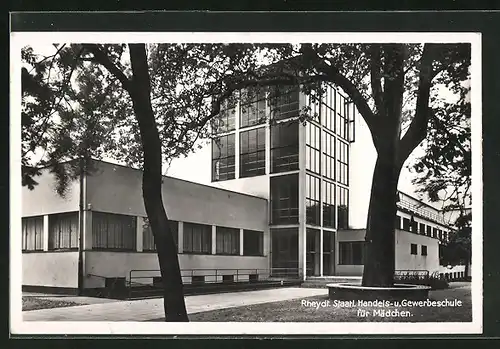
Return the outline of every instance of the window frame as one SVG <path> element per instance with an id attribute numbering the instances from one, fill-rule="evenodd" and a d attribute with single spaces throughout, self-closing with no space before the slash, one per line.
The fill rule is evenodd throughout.
<path id="1" fill-rule="evenodd" d="M 418 244 L 410 243 L 410 255 L 418 255 Z"/>
<path id="2" fill-rule="evenodd" d="M 92 250 L 103 251 L 116 251 L 133 252 L 137 251 L 137 217 L 134 216 L 98 211 L 92 211 Z M 112 245 L 110 248 L 109 231 L 110 220 L 112 216 L 116 219 L 122 218 L 123 219 L 130 219 L 130 230 L 132 238 L 130 240 L 131 246 L 124 246 L 117 247 Z M 96 239 L 103 231 L 101 226 L 99 224 L 99 231 L 96 231 L 97 217 L 106 218 L 106 246 L 100 246 Z M 124 238 L 126 232 L 124 230 L 125 222 L 122 220 L 120 228 L 119 240 L 123 245 L 126 240 Z M 113 243 L 116 243 L 117 237 L 116 234 L 113 238 Z M 116 226 L 116 221 L 111 222 L 117 227 Z M 99 239 L 103 240 L 102 235 Z M 115 231 L 112 233 L 116 233 L 116 229 Z"/>
<path id="3" fill-rule="evenodd" d="M 231 133 L 229 134 L 223 135 L 213 138 L 211 143 L 212 151 L 211 155 L 212 161 L 212 182 L 224 181 L 234 179 L 236 178 L 236 133 Z M 223 172 L 219 171 L 218 175 L 216 168 L 218 162 L 221 163 L 225 163 L 224 170 Z M 220 141 L 224 139 L 225 141 L 225 148 L 217 146 L 217 141 L 221 142 Z M 216 148 L 218 148 L 219 157 L 215 157 Z"/>
<path id="4" fill-rule="evenodd" d="M 41 216 L 36 216 L 22 217 L 21 221 L 22 243 L 22 252 L 39 252 L 44 250 L 43 244 L 44 220 L 44 215 L 39 215 Z M 33 239 L 34 239 L 33 248 L 28 248 L 28 235 L 27 224 L 31 221 L 35 221 L 35 231 Z M 41 224 L 41 229 L 39 232 L 36 227 Z"/>
<path id="5" fill-rule="evenodd" d="M 73 251 L 79 249 L 79 212 L 66 212 L 64 213 L 53 214 L 49 215 L 48 240 L 48 251 Z M 74 219 L 76 228 L 75 236 L 72 236 L 72 232 L 70 229 L 69 236 L 69 247 L 60 247 L 61 237 L 61 220 L 68 217 L 70 217 L 70 219 Z M 57 219 L 57 222 L 59 226 L 58 239 L 53 236 L 53 226 L 54 223 L 53 219 Z M 72 246 L 72 237 L 76 240 L 75 246 Z M 54 246 L 56 241 L 60 244 L 58 247 Z"/>
<path id="6" fill-rule="evenodd" d="M 240 255 L 240 230 L 237 228 L 228 227 L 220 226 L 216 226 L 216 255 Z M 226 243 L 225 239 L 230 237 L 231 251 L 225 251 Z M 218 243 L 222 241 L 222 246 Z"/>
<path id="7" fill-rule="evenodd" d="M 208 255 L 212 254 L 212 226 L 210 225 L 203 224 L 191 222 L 183 222 L 183 254 L 191 254 Z M 191 234 L 191 242 L 193 242 L 193 235 L 194 231 L 192 228 L 197 227 L 201 228 L 201 236 L 200 238 L 202 246 L 203 247 L 204 242 L 208 242 L 207 251 L 203 250 L 204 251 L 194 251 L 193 246 L 189 246 L 188 242 L 188 235 Z M 189 231 L 190 227 L 192 231 Z M 205 237 L 202 235 L 206 235 Z"/>
<path id="8" fill-rule="evenodd" d="M 339 241 L 339 265 L 364 265 L 365 253 L 365 248 L 366 246 L 364 241 Z M 354 246 L 358 246 L 360 255 L 359 256 L 359 261 L 354 259 L 355 255 L 354 253 L 355 251 Z"/>
<path id="9" fill-rule="evenodd" d="M 239 134 L 240 139 L 239 148 L 239 178 L 244 178 L 257 176 L 266 174 L 266 127 L 258 127 L 252 129 L 246 130 L 242 130 Z M 244 162 L 245 157 L 249 157 L 251 155 L 255 155 L 257 159 L 255 162 L 258 165 L 254 168 L 245 170 L 245 166 L 249 166 L 248 164 L 253 163 L 249 161 Z M 250 145 L 251 133 L 255 133 L 255 137 L 256 143 L 254 146 L 255 150 L 250 151 Z M 244 151 L 243 146 L 243 137 L 247 136 L 247 151 Z M 260 143 L 260 137 L 263 137 L 263 141 L 264 142 Z M 259 132 L 261 132 L 261 136 L 259 136 Z"/>
<path id="10" fill-rule="evenodd" d="M 264 232 L 255 230 L 244 229 L 243 232 L 243 250 L 242 252 L 244 256 L 264 256 Z M 258 235 L 258 251 L 256 252 L 248 252 L 247 247 L 248 243 L 247 242 L 248 236 L 252 236 L 250 235 Z"/>

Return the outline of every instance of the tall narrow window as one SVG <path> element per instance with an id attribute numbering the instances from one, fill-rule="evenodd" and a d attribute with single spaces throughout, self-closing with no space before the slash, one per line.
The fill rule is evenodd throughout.
<path id="1" fill-rule="evenodd" d="M 212 227 L 208 225 L 199 224 L 191 223 L 184 223 L 183 234 L 183 249 L 184 253 L 211 254 L 212 242 Z"/>
<path id="2" fill-rule="evenodd" d="M 335 185 L 327 181 L 323 181 L 323 186 L 322 190 L 323 196 L 323 226 L 328 227 L 335 227 L 336 222 L 335 221 L 336 214 L 335 205 Z"/>
<path id="3" fill-rule="evenodd" d="M 423 223 L 419 223 L 419 232 L 421 235 L 425 235 L 425 224 Z"/>
<path id="4" fill-rule="evenodd" d="M 39 216 L 35 217 L 26 217 L 22 218 L 22 251 L 32 251 L 43 250 L 43 216 Z"/>
<path id="5" fill-rule="evenodd" d="M 320 201 L 321 197 L 320 195 L 321 191 L 320 186 L 321 182 L 320 178 L 307 174 L 306 177 L 306 223 L 314 225 L 320 225 L 320 219 L 321 205 Z"/>
<path id="6" fill-rule="evenodd" d="M 338 212 L 337 216 L 338 220 L 338 229 L 348 229 L 349 222 L 348 221 L 349 216 L 348 203 L 349 198 L 348 197 L 349 193 L 347 189 L 337 186 L 337 206 Z"/>
<path id="7" fill-rule="evenodd" d="M 427 247 L 426 245 L 422 245 L 421 248 L 421 255 L 423 256 L 427 256 Z"/>
<path id="8" fill-rule="evenodd" d="M 142 218 L 143 242 L 143 251 L 156 251 L 156 246 L 151 228 L 149 221 L 147 217 Z M 174 241 L 175 245 L 178 246 L 178 222 L 176 221 L 169 220 L 169 224 Z"/>
<path id="9" fill-rule="evenodd" d="M 401 229 L 401 217 L 397 215 L 396 214 L 395 225 L 395 229 Z"/>
<path id="10" fill-rule="evenodd" d="M 348 166 L 349 158 L 349 145 L 338 139 L 337 146 L 337 157 L 336 155 L 337 163 L 336 179 L 342 184 L 347 185 L 349 184 L 349 164 Z"/>
<path id="11" fill-rule="evenodd" d="M 410 227 L 411 223 L 410 219 L 406 218 L 403 218 L 403 230 L 408 231 L 410 231 Z"/>
<path id="12" fill-rule="evenodd" d="M 272 209 L 271 220 L 272 224 L 291 224 L 298 223 L 298 210 L 299 212 L 298 203 L 298 174 L 293 174 L 289 175 L 271 177 L 271 183 L 270 181 L 271 191 L 271 211 Z"/>
<path id="13" fill-rule="evenodd" d="M 324 92 L 322 96 L 321 111 L 321 117 L 322 123 L 329 131 L 335 132 L 335 119 L 334 102 L 334 98 L 335 90 L 332 86 L 327 85 Z"/>
<path id="14" fill-rule="evenodd" d="M 240 240 L 239 229 L 234 228 L 220 227 L 218 226 L 216 229 L 216 253 L 219 254 L 235 255 L 239 255 Z"/>
<path id="15" fill-rule="evenodd" d="M 418 248 L 417 244 L 410 244 L 410 254 L 413 255 L 417 255 L 417 248 Z"/>
<path id="16" fill-rule="evenodd" d="M 275 89 L 272 93 L 270 100 L 272 116 L 274 120 L 281 120 L 299 116 L 299 89 L 296 87 L 279 87 Z"/>
<path id="17" fill-rule="evenodd" d="M 346 103 L 346 98 L 337 91 L 335 95 L 335 102 L 336 124 L 336 134 L 342 138 L 346 140 L 348 139 L 348 125 L 349 127 L 348 121 Z"/>
<path id="18" fill-rule="evenodd" d="M 321 128 L 312 123 L 308 121 L 306 128 L 306 169 L 312 172 L 319 174 L 321 170 L 320 157 L 321 156 L 320 145 L 321 144 L 320 140 Z"/>
<path id="19" fill-rule="evenodd" d="M 262 128 L 254 129 L 240 133 L 240 177 L 250 177 L 265 174 L 265 129 L 263 126 Z"/>
<path id="20" fill-rule="evenodd" d="M 92 248 L 97 249 L 136 250 L 136 217 L 124 215 L 92 211 Z"/>
<path id="21" fill-rule="evenodd" d="M 78 249 L 78 212 L 73 212 L 71 213 L 57 214 L 49 216 L 49 250 L 72 249 Z"/>
<path id="22" fill-rule="evenodd" d="M 322 152 L 323 153 L 322 158 L 322 175 L 328 179 L 335 180 L 335 140 L 334 136 L 327 132 L 323 132 L 322 139 L 323 139 Z"/>
<path id="23" fill-rule="evenodd" d="M 299 125 L 297 121 L 292 122 L 280 123 L 271 126 L 271 168 L 273 173 L 290 171 L 294 170 L 298 170 L 299 148 Z"/>
<path id="24" fill-rule="evenodd" d="M 260 124 L 266 121 L 266 95 L 264 90 L 252 89 L 250 90 L 242 91 L 240 100 L 241 104 L 240 109 L 240 128 Z"/>
<path id="25" fill-rule="evenodd" d="M 231 179 L 235 179 L 235 137 L 234 133 L 229 135 L 223 136 L 216 139 L 212 140 L 212 181 L 219 181 Z"/>

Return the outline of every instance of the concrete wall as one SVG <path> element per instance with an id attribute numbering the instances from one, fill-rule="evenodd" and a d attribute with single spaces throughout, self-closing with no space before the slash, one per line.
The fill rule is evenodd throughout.
<path id="1" fill-rule="evenodd" d="M 437 239 L 409 232 L 398 230 L 396 234 L 396 270 L 427 270 L 431 273 L 439 270 L 439 243 Z M 410 254 L 410 244 L 417 244 L 417 255 Z M 421 246 L 423 245 L 427 246 L 427 256 L 421 256 Z"/>
<path id="2" fill-rule="evenodd" d="M 230 190 L 256 196 L 267 199 L 271 198 L 270 197 L 270 180 L 269 176 L 265 175 L 251 177 L 229 180 L 216 182 L 212 182 L 210 185 L 217 188 Z"/>
<path id="3" fill-rule="evenodd" d="M 439 244 L 437 239 L 400 230 L 397 230 L 395 236 L 395 264 L 396 270 L 427 270 L 431 273 L 439 270 Z M 339 265 L 339 242 L 356 241 L 364 241 L 366 232 L 363 228 L 358 230 L 346 230 L 337 232 L 336 247 L 336 275 L 360 276 L 363 272 L 363 265 Z M 417 255 L 411 255 L 410 250 L 412 243 L 417 245 Z M 421 256 L 421 245 L 427 245 L 427 256 Z"/>
<path id="4" fill-rule="evenodd" d="M 159 265 L 156 253 L 136 253 L 101 251 L 87 251 L 85 254 L 86 278 L 85 276 L 84 287 L 89 288 L 104 287 L 105 280 L 101 277 L 126 277 L 128 281 L 130 270 L 150 270 L 154 272 L 134 272 L 133 277 L 138 275 L 142 279 L 133 279 L 134 282 L 149 284 L 152 283 L 152 278 L 158 275 Z M 201 255 L 179 254 L 180 269 L 213 269 L 205 271 L 197 271 L 193 275 L 200 275 L 215 274 L 215 269 L 248 269 L 240 272 L 248 272 L 251 270 L 268 268 L 268 261 L 267 257 L 255 256 L 233 256 L 211 255 Z M 187 283 L 191 282 L 190 271 L 183 271 L 183 281 Z M 222 281 L 222 275 L 236 273 L 233 271 L 228 271 L 218 270 L 219 275 L 218 280 Z M 206 276 L 206 281 L 215 281 L 215 276 Z M 263 276 L 268 276 L 264 269 L 258 272 Z M 238 279 L 241 280 L 248 279 L 248 276 Z M 100 276 L 100 277 L 87 275 L 92 274 Z"/>
<path id="5" fill-rule="evenodd" d="M 78 288 L 78 252 L 44 252 L 40 253 L 22 253 L 22 281 L 23 285 L 36 286 Z"/>
<path id="6" fill-rule="evenodd" d="M 207 186 L 168 177 L 164 177 L 163 192 L 163 200 L 168 217 L 173 220 L 206 224 L 227 226 L 231 227 L 264 231 L 268 231 L 267 216 L 267 200 L 224 190 L 220 190 Z M 98 172 L 87 178 L 87 203 L 93 211 L 98 211 L 139 216 L 146 216 L 142 195 L 142 172 L 129 168 L 100 162 Z"/>
<path id="7" fill-rule="evenodd" d="M 55 189 L 56 185 L 56 180 L 53 174 L 52 175 L 48 169 L 43 169 L 40 176 L 35 177 L 35 179 L 38 183 L 33 190 L 28 189 L 28 187 L 22 187 L 22 216 L 24 217 L 42 215 L 65 212 L 78 211 L 79 209 L 79 179 L 72 181 L 68 184 L 66 196 L 62 197 L 56 193 Z"/>

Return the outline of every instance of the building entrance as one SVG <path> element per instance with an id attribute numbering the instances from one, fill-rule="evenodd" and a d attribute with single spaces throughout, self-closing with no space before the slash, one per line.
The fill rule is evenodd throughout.
<path id="1" fill-rule="evenodd" d="M 279 277 L 296 277 L 299 275 L 298 254 L 298 228 L 288 228 L 284 229 L 271 229 L 271 275 Z"/>

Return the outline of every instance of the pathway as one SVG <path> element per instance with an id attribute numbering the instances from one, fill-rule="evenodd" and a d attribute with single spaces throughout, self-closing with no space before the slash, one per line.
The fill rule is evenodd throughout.
<path id="1" fill-rule="evenodd" d="M 119 321 L 145 321 L 164 318 L 163 298 L 127 301 L 120 301 L 96 304 L 28 311 L 23 312 L 23 321 L 108 321 L 112 322 Z M 327 289 L 289 287 L 285 288 L 271 289 L 252 291 L 189 296 L 185 297 L 188 314 L 221 309 L 288 300 L 321 295 L 327 295 Z"/>

